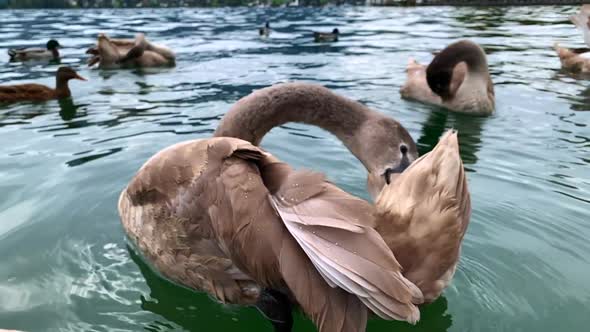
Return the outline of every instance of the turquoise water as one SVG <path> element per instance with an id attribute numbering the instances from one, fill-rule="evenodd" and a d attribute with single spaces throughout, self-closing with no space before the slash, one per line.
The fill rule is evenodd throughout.
<path id="1" fill-rule="evenodd" d="M 582 46 L 582 36 L 567 19 L 575 7 L 465 8 L 333 8 L 112 10 L 80 11 L 0 11 L 0 85 L 36 81 L 52 85 L 57 64 L 8 64 L 7 47 L 41 45 L 53 36 L 64 46 L 62 62 L 76 68 L 89 82 L 72 81 L 72 101 L 0 105 L 0 327 L 39 331 L 271 331 L 270 325 L 252 308 L 223 307 L 202 294 L 193 293 L 160 279 L 128 250 L 116 210 L 117 195 L 143 163 L 158 150 L 182 140 L 210 136 L 222 116 L 235 101 L 256 89 L 280 82 L 298 80 L 319 83 L 397 119 L 410 131 L 423 153 L 431 149 L 446 128 L 457 127 L 473 200 L 473 217 L 463 245 L 462 260 L 453 283 L 438 301 L 422 310 L 422 321 L 416 326 L 372 319 L 367 331 L 588 331 L 590 292 L 590 82 L 559 72 L 559 61 L 551 47 L 557 41 L 567 46 Z M 434 51 L 459 38 L 471 38 L 486 49 L 497 96 L 497 114 L 487 118 L 468 118 L 400 99 L 398 91 L 405 79 L 405 67 L 409 55 L 427 63 Z M 292 124 L 273 130 L 262 144 L 267 150 L 293 165 L 323 171 L 342 188 L 366 198 L 364 169 L 336 138 L 317 128 Z M 165 43 L 178 53 L 177 68 L 145 71 L 102 71 L 86 69 L 84 52 L 99 32 L 127 38 L 141 30 L 153 41 Z M 343 34 L 339 43 L 319 45 L 311 42 L 310 30 L 330 30 L 337 26 Z M 268 41 L 259 40 L 256 29 L 267 17 L 275 30 Z M 309 331 L 311 323 L 301 318 L 296 321 L 296 331 Z"/>

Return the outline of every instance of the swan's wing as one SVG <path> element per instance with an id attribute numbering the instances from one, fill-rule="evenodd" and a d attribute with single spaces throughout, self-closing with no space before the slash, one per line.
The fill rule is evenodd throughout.
<path id="1" fill-rule="evenodd" d="M 263 155 L 262 151 L 245 142 L 235 139 L 213 139 L 209 140 L 195 140 L 179 143 L 160 151 L 148 160 L 140 169 L 120 195 L 118 207 L 124 229 L 137 248 L 161 274 L 173 281 L 195 290 L 204 291 L 221 302 L 232 303 L 253 304 L 257 298 L 257 291 L 250 277 L 238 268 L 217 237 L 214 230 L 214 218 L 227 216 L 216 211 L 228 212 L 227 206 L 223 206 L 220 196 L 226 192 L 219 189 L 218 181 L 232 179 L 221 179 L 219 165 L 228 157 L 235 155 L 254 160 L 260 159 Z"/>
<path id="2" fill-rule="evenodd" d="M 404 275 L 422 290 L 425 300 L 432 301 L 437 298 L 450 281 L 455 270 L 459 257 L 461 243 L 467 229 L 471 213 L 470 197 L 465 174 L 459 151 L 457 133 L 450 131 L 445 134 L 434 149 L 417 160 L 380 193 L 376 205 L 380 222 L 377 228 L 404 268 Z"/>
<path id="3" fill-rule="evenodd" d="M 404 320 L 414 324 L 419 318 L 419 310 L 413 303 L 422 303 L 422 295 L 418 288 L 402 276 L 400 266 L 380 235 L 369 226 L 373 220 L 371 204 L 348 194 L 329 183 L 320 174 L 308 172 L 292 172 L 281 184 L 280 188 L 272 194 L 271 199 L 286 227 L 327 283 L 333 287 L 339 287 L 356 296 L 376 314 L 386 319 Z"/>
<path id="4" fill-rule="evenodd" d="M 235 263 L 263 287 L 278 289 L 293 296 L 305 314 L 311 318 L 320 331 L 358 332 L 366 329 L 367 309 L 357 297 L 339 288 L 333 288 L 327 284 L 281 221 L 271 203 L 269 191 L 261 176 L 269 173 L 266 165 L 277 164 L 278 160 L 267 154 L 260 154 L 260 149 L 248 143 L 249 147 L 243 145 L 224 161 L 221 174 L 215 180 L 216 185 L 208 186 L 207 191 L 221 193 L 213 204 L 218 209 L 212 216 L 223 222 L 214 223 L 223 246 L 228 249 Z M 280 163 L 287 174 L 292 170 L 285 164 Z M 273 173 L 271 178 L 280 174 Z"/>
<path id="5" fill-rule="evenodd" d="M 570 19 L 574 25 L 583 32 L 584 38 L 585 43 L 590 47 L 590 28 L 589 24 L 590 10 L 590 5 L 584 5 L 580 8 L 580 12 L 574 15 L 570 16 Z"/>

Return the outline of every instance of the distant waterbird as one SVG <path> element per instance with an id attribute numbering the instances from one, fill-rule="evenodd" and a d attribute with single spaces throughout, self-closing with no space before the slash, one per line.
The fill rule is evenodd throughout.
<path id="1" fill-rule="evenodd" d="M 68 67 L 60 67 L 56 73 L 56 84 L 55 88 L 51 88 L 44 85 L 31 83 L 32 84 L 24 84 L 0 86 L 0 103 L 24 101 L 43 101 L 66 98 L 71 96 L 71 92 L 68 85 L 70 79 L 87 80 Z"/>
<path id="2" fill-rule="evenodd" d="M 10 57 L 10 61 L 19 61 L 42 60 L 56 60 L 60 58 L 60 54 L 58 50 L 61 46 L 57 40 L 51 39 L 46 44 L 46 48 L 32 48 L 10 49 L 8 50 L 8 54 Z"/>
<path id="3" fill-rule="evenodd" d="M 558 43 L 554 43 L 554 47 L 560 59 L 561 65 L 564 70 L 576 73 L 589 73 L 590 71 L 590 5 L 583 5 L 577 14 L 570 16 L 570 19 L 574 24 L 583 34 L 585 43 L 588 47 L 578 48 L 570 48 L 560 47 Z"/>
<path id="4" fill-rule="evenodd" d="M 339 30 L 335 27 L 331 33 L 321 32 L 313 32 L 313 34 L 315 42 L 333 42 L 338 41 L 339 37 Z"/>
<path id="5" fill-rule="evenodd" d="M 259 28 L 259 33 L 260 37 L 267 37 L 269 36 L 271 31 L 269 22 L 267 20 L 265 24 L 263 27 Z"/>
<path id="6" fill-rule="evenodd" d="M 85 53 L 92 55 L 87 61 L 88 67 L 97 64 L 99 68 L 106 69 L 127 68 L 138 67 L 142 68 L 153 67 L 174 66 L 176 57 L 173 51 L 162 45 L 152 43 L 146 39 L 143 33 L 138 33 L 135 39 L 111 39 L 106 34 L 100 33 L 97 38 L 97 45 L 90 47 Z"/>
<path id="7" fill-rule="evenodd" d="M 494 87 L 490 75 L 485 52 L 480 46 L 473 42 L 467 40 L 463 40 L 451 44 L 441 51 L 437 53 L 431 63 L 427 66 L 420 64 L 412 58 L 408 61 L 406 82 L 400 90 L 401 97 L 443 107 L 451 111 L 476 115 L 489 115 L 493 113 L 495 108 L 495 100 Z"/>

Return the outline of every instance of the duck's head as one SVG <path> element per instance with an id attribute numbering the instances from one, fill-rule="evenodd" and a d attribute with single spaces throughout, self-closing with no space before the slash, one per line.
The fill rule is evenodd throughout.
<path id="1" fill-rule="evenodd" d="M 389 184 L 411 164 L 418 156 L 416 144 L 406 129 L 398 122 L 390 118 L 383 117 L 376 119 L 368 120 L 363 129 L 360 141 L 363 145 L 360 149 L 360 158 L 369 172 L 367 180 L 367 187 L 370 194 L 374 199 L 380 193 L 383 187 Z"/>
<path id="2" fill-rule="evenodd" d="M 57 72 L 56 75 L 57 80 L 63 82 L 68 81 L 72 79 L 76 79 L 86 81 L 86 79 L 82 77 L 75 71 L 69 67 L 60 67 Z"/>
<path id="3" fill-rule="evenodd" d="M 338 35 L 339 34 L 339 30 L 336 28 L 334 28 L 332 32 L 332 34 Z"/>
<path id="4" fill-rule="evenodd" d="M 266 21 L 265 26 L 268 30 L 270 27 L 269 21 Z"/>
<path id="5" fill-rule="evenodd" d="M 49 50 L 57 49 L 57 48 L 61 47 L 61 46 L 57 40 L 51 39 L 46 44 L 46 48 Z"/>

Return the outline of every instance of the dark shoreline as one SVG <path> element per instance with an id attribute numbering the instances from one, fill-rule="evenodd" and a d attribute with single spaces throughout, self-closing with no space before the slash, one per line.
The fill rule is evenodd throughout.
<path id="1" fill-rule="evenodd" d="M 507 6 L 568 6 L 575 5 L 590 4 L 590 0 L 586 0 L 582 1 L 578 0 L 369 0 L 363 4 L 359 1 L 355 1 L 337 0 L 333 2 L 317 0 L 318 4 L 310 4 L 292 7 L 321 7 L 327 5 L 348 6 L 387 7 L 410 7 L 433 6 L 481 7 Z M 78 6 L 34 7 L 8 6 L 0 0 L 0 10 L 39 9 L 146 9 L 169 8 L 219 8 L 242 7 L 249 7 L 256 8 L 260 5 L 239 4 L 235 5 L 222 4 L 216 5 L 162 6 L 119 7 L 109 6 L 94 6 L 90 7 Z M 281 6 L 263 5 L 263 7 L 276 8 L 289 7 L 291 6 Z M 285 5 L 289 0 L 280 0 Z M 320 1 L 326 4 L 319 4 Z"/>
<path id="2" fill-rule="evenodd" d="M 590 1 L 570 0 L 422 0 L 421 3 L 417 3 L 413 4 L 412 2 L 419 2 L 410 0 L 411 1 L 407 1 L 407 6 L 475 6 L 519 6 L 542 5 L 575 5 L 590 4 Z"/>

